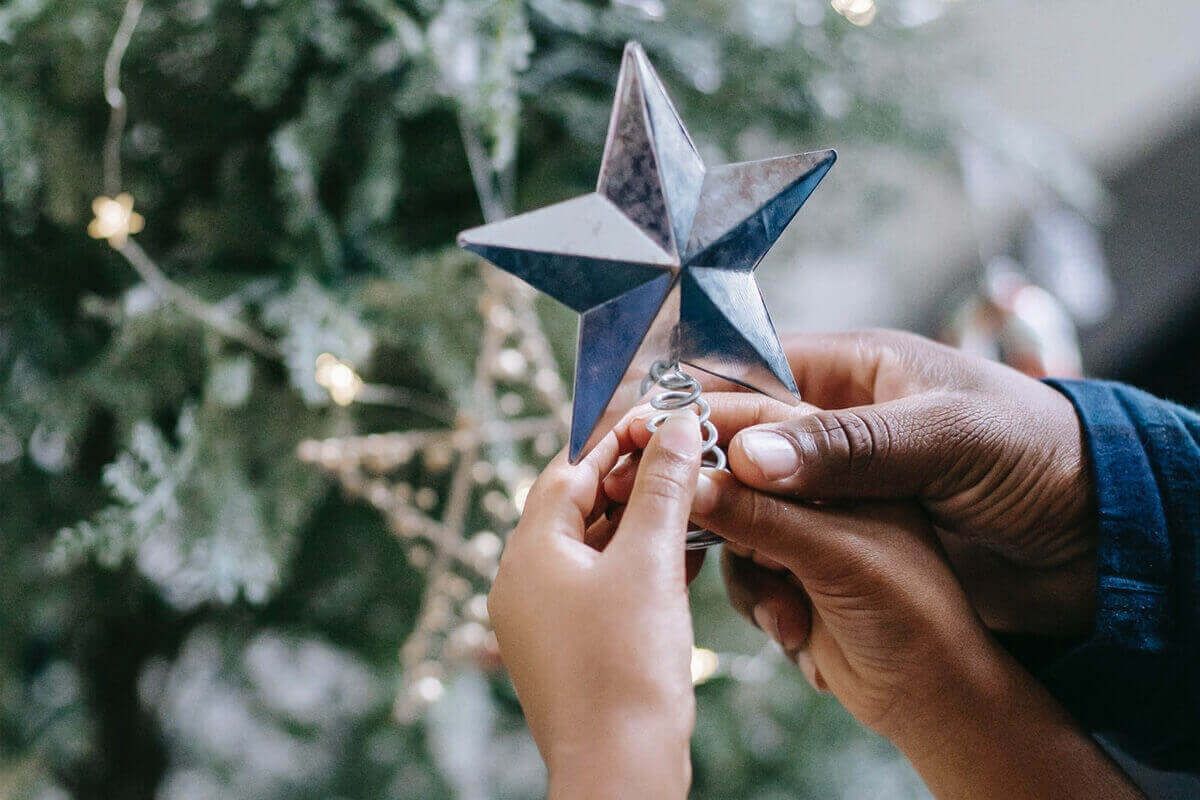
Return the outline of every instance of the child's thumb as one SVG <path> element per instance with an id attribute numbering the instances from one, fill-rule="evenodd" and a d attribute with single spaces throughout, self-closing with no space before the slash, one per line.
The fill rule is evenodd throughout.
<path id="1" fill-rule="evenodd" d="M 645 558 L 682 560 L 687 527 L 700 464 L 701 438 L 698 419 L 694 413 L 682 412 L 668 418 L 651 439 L 642 455 L 633 489 L 617 533 L 609 547 Z"/>

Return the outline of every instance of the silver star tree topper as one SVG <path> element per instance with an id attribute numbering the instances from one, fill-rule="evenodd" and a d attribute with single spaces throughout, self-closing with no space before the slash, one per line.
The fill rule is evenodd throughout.
<path id="1" fill-rule="evenodd" d="M 706 168 L 641 46 L 631 41 L 624 51 L 596 192 L 461 233 L 458 243 L 582 314 L 580 323 L 569 456 L 575 464 L 644 394 L 643 380 L 655 362 L 685 364 L 794 405 L 798 398 L 797 387 L 752 272 L 836 160 L 836 152 L 829 150 Z"/>

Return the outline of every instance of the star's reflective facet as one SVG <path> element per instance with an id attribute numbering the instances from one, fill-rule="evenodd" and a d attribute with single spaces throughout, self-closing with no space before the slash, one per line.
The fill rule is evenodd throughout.
<path id="1" fill-rule="evenodd" d="M 675 360 L 789 403 L 798 400 L 796 385 L 752 272 L 833 164 L 837 154 L 830 150 L 706 168 L 641 47 L 631 42 L 625 50 L 596 192 L 459 234 L 459 243 L 581 314 L 569 456 L 576 463 L 640 397 L 642 380 L 654 360 Z"/>

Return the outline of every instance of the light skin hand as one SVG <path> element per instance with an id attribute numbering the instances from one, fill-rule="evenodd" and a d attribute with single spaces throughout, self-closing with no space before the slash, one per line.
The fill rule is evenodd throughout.
<path id="1" fill-rule="evenodd" d="M 570 466 L 562 453 L 545 470 L 529 493 L 521 523 L 508 542 L 489 599 L 489 609 L 499 645 L 533 736 L 548 767 L 550 798 L 685 797 L 690 780 L 689 743 L 696 714 L 689 665 L 693 638 L 686 586 L 684 538 L 699 466 L 700 433 L 691 415 L 670 419 L 648 443 L 619 524 L 608 518 L 599 482 L 619 457 L 616 437 L 608 436 L 577 466 Z"/>

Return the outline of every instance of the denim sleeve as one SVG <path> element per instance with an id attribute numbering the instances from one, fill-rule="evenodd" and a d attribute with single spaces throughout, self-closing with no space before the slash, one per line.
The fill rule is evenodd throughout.
<path id="1" fill-rule="evenodd" d="M 1038 666 L 1023 658 L 1050 690 L 1086 728 L 1118 745 L 1134 757 L 1158 768 L 1200 771 L 1200 415 L 1125 385 L 1098 381 L 1047 381 L 1072 401 L 1082 422 L 1094 485 L 1098 517 L 1098 558 L 1097 610 L 1091 635 L 1083 642 L 1060 649 Z"/>

